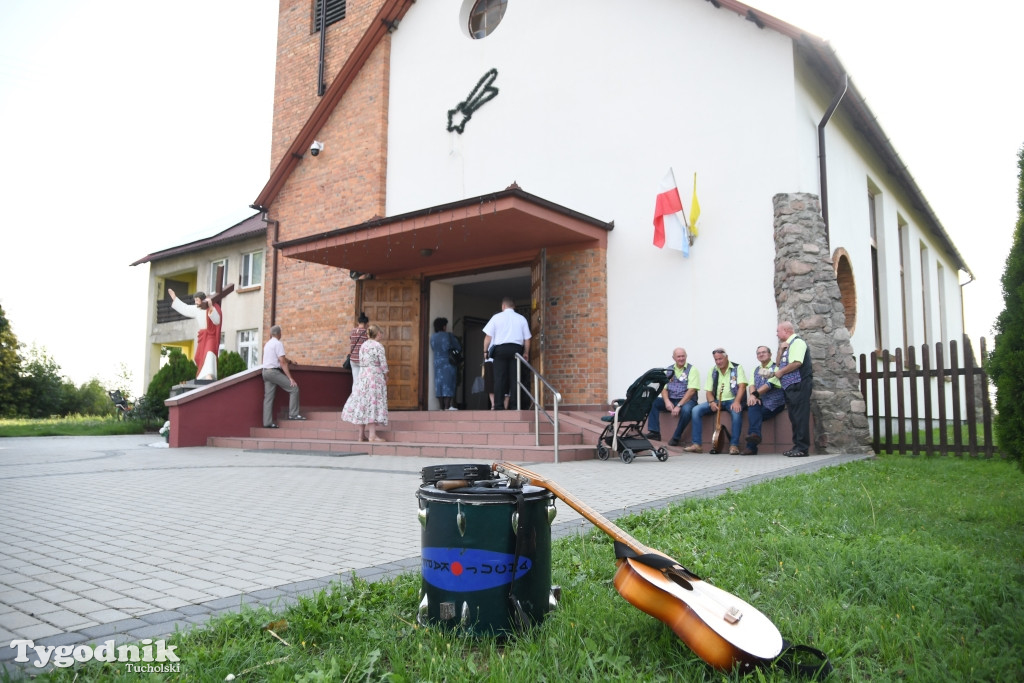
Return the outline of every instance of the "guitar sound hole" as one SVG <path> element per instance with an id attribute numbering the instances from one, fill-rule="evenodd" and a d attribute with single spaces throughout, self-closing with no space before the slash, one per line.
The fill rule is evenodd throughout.
<path id="1" fill-rule="evenodd" d="M 687 590 L 692 591 L 693 587 L 691 583 L 681 576 L 674 572 L 669 571 L 664 573 L 675 583 L 681 587 Z"/>

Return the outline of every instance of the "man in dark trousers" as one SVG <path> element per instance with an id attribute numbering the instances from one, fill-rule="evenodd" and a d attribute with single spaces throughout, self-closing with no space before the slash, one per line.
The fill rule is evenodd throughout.
<path id="1" fill-rule="evenodd" d="M 493 360 L 494 388 L 494 410 L 504 410 L 503 397 L 509 395 L 509 409 L 519 409 L 520 392 L 516 382 L 516 354 L 520 354 L 525 358 L 529 358 L 530 341 L 532 337 L 527 319 L 516 312 L 514 301 L 510 296 L 502 299 L 501 312 L 494 315 L 484 327 L 484 354 L 485 360 L 489 355 Z"/>
<path id="2" fill-rule="evenodd" d="M 810 351 L 805 341 L 796 335 L 793 323 L 784 320 L 777 326 L 777 335 L 780 342 L 778 361 L 778 368 L 775 372 L 775 377 L 779 379 L 785 395 L 785 402 L 791 423 L 793 436 L 793 449 L 783 454 L 788 457 L 808 457 L 810 445 L 809 420 L 813 378 L 813 370 Z"/>

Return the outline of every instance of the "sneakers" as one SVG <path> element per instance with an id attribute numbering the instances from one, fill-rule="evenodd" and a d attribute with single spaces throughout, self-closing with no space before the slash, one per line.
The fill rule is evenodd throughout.
<path id="1" fill-rule="evenodd" d="M 782 453 L 786 457 L 808 457 L 808 451 L 802 451 L 795 449 Z"/>
<path id="2" fill-rule="evenodd" d="M 673 438 L 668 442 L 668 445 L 674 447 L 678 446 L 680 442 L 679 439 Z"/>
<path id="3" fill-rule="evenodd" d="M 447 409 L 449 411 L 457 411 L 460 409 L 456 408 L 458 407 L 452 406 Z"/>
<path id="4" fill-rule="evenodd" d="M 695 444 L 695 443 L 682 449 L 684 452 L 693 453 L 701 453 L 703 452 L 701 444 Z"/>
<path id="5" fill-rule="evenodd" d="M 289 416 L 288 418 L 289 420 L 293 420 L 302 421 L 307 420 L 307 418 L 301 415 L 297 415 L 295 416 Z"/>
<path id="6" fill-rule="evenodd" d="M 651 440 L 661 441 L 662 439 L 660 432 L 650 431 L 644 435 L 645 438 Z"/>
<path id="7" fill-rule="evenodd" d="M 275 423 L 272 423 L 268 425 L 264 425 L 264 428 L 277 429 L 278 427 L 279 426 Z"/>
<path id="8" fill-rule="evenodd" d="M 731 445 L 730 447 L 729 454 L 732 455 L 739 455 L 740 451 L 739 447 L 735 445 Z"/>

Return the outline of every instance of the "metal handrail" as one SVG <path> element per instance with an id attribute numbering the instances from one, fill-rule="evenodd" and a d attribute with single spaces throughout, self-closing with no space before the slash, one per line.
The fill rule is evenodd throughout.
<path id="1" fill-rule="evenodd" d="M 555 463 L 559 463 L 559 436 L 558 407 L 562 400 L 562 396 L 522 355 L 517 353 L 515 356 L 517 361 L 516 368 L 516 381 L 517 387 L 528 395 L 533 403 L 534 409 L 535 433 L 535 445 L 540 447 L 539 417 L 542 412 L 554 429 L 554 439 L 553 446 Z M 549 416 L 543 405 L 540 395 L 541 388 L 539 382 L 551 392 L 553 399 L 553 417 Z M 522 367 L 524 363 L 533 375 L 533 395 L 522 382 Z"/>

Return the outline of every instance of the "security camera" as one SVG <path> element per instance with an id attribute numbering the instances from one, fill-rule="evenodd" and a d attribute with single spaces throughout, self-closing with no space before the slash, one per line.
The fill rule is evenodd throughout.
<path id="1" fill-rule="evenodd" d="M 315 139 L 310 148 L 310 152 L 312 156 L 317 156 L 324 147 L 323 143 Z"/>

